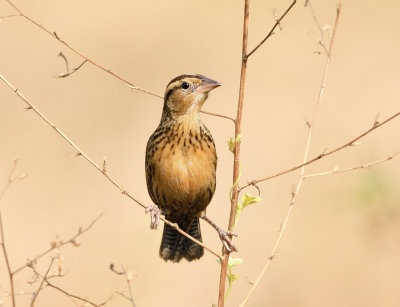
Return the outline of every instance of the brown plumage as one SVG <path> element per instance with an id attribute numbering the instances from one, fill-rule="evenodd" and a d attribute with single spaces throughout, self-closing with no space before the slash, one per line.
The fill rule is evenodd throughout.
<path id="1" fill-rule="evenodd" d="M 202 242 L 199 219 L 212 199 L 215 190 L 217 158 L 214 142 L 210 132 L 201 121 L 199 115 L 200 110 L 210 91 L 220 85 L 219 83 L 200 75 L 181 75 L 171 81 L 166 88 L 162 116 L 159 126 L 151 136 L 147 144 L 146 153 L 146 178 L 148 191 L 152 200 L 161 210 L 168 220 L 178 224 L 180 228 L 198 240 Z M 184 258 L 190 261 L 200 258 L 204 252 L 203 248 L 189 239 L 183 236 L 170 226 L 165 224 L 160 250 L 161 259 L 177 262 Z"/>

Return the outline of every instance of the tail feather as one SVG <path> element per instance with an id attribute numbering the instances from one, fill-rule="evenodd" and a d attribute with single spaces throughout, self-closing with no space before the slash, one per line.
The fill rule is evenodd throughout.
<path id="1" fill-rule="evenodd" d="M 167 261 L 178 262 L 183 258 L 187 259 L 189 261 L 195 260 L 200 258 L 204 253 L 203 247 L 184 236 L 178 232 L 172 227 L 164 223 L 164 228 L 163 235 L 160 248 L 160 257 Z M 202 242 L 199 219 L 196 216 L 190 224 L 190 226 L 185 229 L 187 233 L 196 239 Z"/>

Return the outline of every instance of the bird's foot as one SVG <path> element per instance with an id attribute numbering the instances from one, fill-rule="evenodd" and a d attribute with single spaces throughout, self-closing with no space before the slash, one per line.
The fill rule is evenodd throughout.
<path id="1" fill-rule="evenodd" d="M 237 237 L 239 235 L 236 233 L 228 230 L 224 230 L 219 227 L 212 221 L 206 216 L 205 215 L 201 217 L 203 219 L 211 225 L 217 231 L 221 241 L 227 253 L 230 253 L 234 251 L 237 252 L 238 250 L 234 243 L 232 241 L 231 237 L 233 236 Z"/>
<path id="2" fill-rule="evenodd" d="M 146 207 L 145 212 L 146 214 L 149 213 L 151 218 L 150 229 L 157 229 L 160 219 L 161 211 L 157 205 L 150 205 Z"/>
<path id="3" fill-rule="evenodd" d="M 220 239 L 226 251 L 229 253 L 238 251 L 237 247 L 235 246 L 230 237 L 234 236 L 237 237 L 238 235 L 237 233 L 227 230 L 217 229 Z"/>

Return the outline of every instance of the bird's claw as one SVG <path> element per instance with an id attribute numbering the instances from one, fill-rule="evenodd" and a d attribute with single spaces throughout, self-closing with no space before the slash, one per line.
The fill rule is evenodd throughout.
<path id="1" fill-rule="evenodd" d="M 219 229 L 218 232 L 220 239 L 227 253 L 236 252 L 238 251 L 237 247 L 235 246 L 230 237 L 233 236 L 237 237 L 238 235 L 237 233 L 229 231 L 230 230 L 225 231 L 221 229 Z"/>
<path id="2" fill-rule="evenodd" d="M 146 207 L 145 211 L 146 215 L 148 213 L 150 213 L 151 218 L 150 229 L 157 229 L 160 219 L 161 211 L 157 205 L 150 205 Z"/>

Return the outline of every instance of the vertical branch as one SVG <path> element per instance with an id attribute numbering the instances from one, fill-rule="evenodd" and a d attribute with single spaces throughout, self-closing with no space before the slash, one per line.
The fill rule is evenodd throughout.
<path id="1" fill-rule="evenodd" d="M 244 95 L 244 91 L 246 75 L 247 61 L 248 57 L 247 52 L 248 24 L 249 18 L 249 8 L 250 0 L 245 0 L 243 32 L 242 55 L 240 83 L 238 105 L 237 110 L 237 114 L 235 122 L 235 140 L 240 135 L 241 129 L 241 123 Z M 229 223 L 228 229 L 232 230 L 234 222 L 239 191 L 237 183 L 239 174 L 239 170 L 240 142 L 237 142 L 234 149 L 233 181 L 236 185 L 233 187 Z M 223 307 L 224 305 L 225 288 L 228 262 L 229 258 L 229 254 L 225 254 L 224 258 L 221 264 L 218 306 Z"/>
<path id="2" fill-rule="evenodd" d="M 241 132 L 241 125 L 245 86 L 247 63 L 250 56 L 271 37 L 275 28 L 279 25 L 281 21 L 296 4 L 296 0 L 294 0 L 280 18 L 277 18 L 275 24 L 263 40 L 251 51 L 247 54 L 248 36 L 249 10 L 250 0 L 245 0 L 243 31 L 242 52 L 241 71 L 240 80 L 239 95 L 237 111 L 237 115 L 235 120 L 235 145 L 234 152 L 233 179 L 233 184 L 231 198 L 231 207 L 228 230 L 232 230 L 234 223 L 238 198 L 240 191 L 238 184 L 240 173 L 240 141 L 236 141 L 240 139 L 239 136 Z M 226 282 L 229 254 L 225 254 L 224 258 L 221 264 L 221 268 L 219 290 L 219 294 L 218 307 L 224 307 L 225 285 Z"/>
<path id="3" fill-rule="evenodd" d="M 308 123 L 309 127 L 309 130 L 303 158 L 303 165 L 301 168 L 299 179 L 298 179 L 295 190 L 292 192 L 292 196 L 287 213 L 283 222 L 277 239 L 276 240 L 271 252 L 261 272 L 253 284 L 248 293 L 246 297 L 240 305 L 242 307 L 245 305 L 259 283 L 261 279 L 264 275 L 270 264 L 275 257 L 285 230 L 293 209 L 296 198 L 298 194 L 304 178 L 305 164 L 308 158 L 312 136 L 319 109 L 324 91 L 327 74 L 331 58 L 333 44 L 341 10 L 341 2 L 340 2 L 337 9 L 336 14 L 336 18 L 332 37 L 323 75 L 318 97 L 314 110 L 312 119 L 310 123 Z"/>
<path id="4" fill-rule="evenodd" d="M 9 277 L 11 294 L 12 302 L 12 306 L 15 307 L 15 292 L 14 288 L 13 275 L 9 261 L 5 241 L 4 230 L 3 226 L 1 210 L 0 211 L 0 234 L 1 240 L 0 245 L 1 245 L 5 260 Z M 13 174 L 17 165 L 18 161 L 19 160 L 15 159 L 12 167 L 8 177 L 8 180 L 6 184 L 0 194 L 0 201 L 1 201 L 7 190 L 13 181 Z"/>

